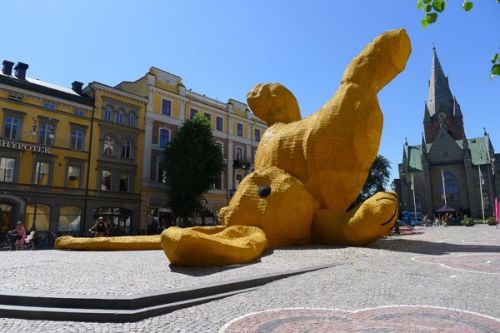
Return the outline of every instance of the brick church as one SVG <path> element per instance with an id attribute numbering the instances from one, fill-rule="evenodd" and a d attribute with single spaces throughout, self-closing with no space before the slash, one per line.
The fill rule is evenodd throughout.
<path id="1" fill-rule="evenodd" d="M 486 129 L 481 137 L 469 138 L 465 134 L 463 113 L 457 100 L 450 90 L 448 79 L 445 75 L 440 63 L 435 49 L 433 49 L 432 65 L 428 96 L 424 110 L 423 123 L 424 131 L 420 145 L 411 145 L 405 140 L 403 147 L 403 161 L 398 165 L 399 173 L 399 179 L 394 179 L 394 187 L 400 198 L 401 210 L 415 211 L 432 216 L 444 210 L 452 210 L 459 216 L 466 215 L 478 218 L 488 217 L 493 215 L 494 208 L 494 198 L 500 195 L 500 177 L 497 176 L 500 171 L 500 154 L 495 154 L 493 146 Z"/>

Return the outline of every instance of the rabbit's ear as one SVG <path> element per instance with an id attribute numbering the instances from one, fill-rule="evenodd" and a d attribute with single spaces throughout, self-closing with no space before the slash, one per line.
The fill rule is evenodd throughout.
<path id="1" fill-rule="evenodd" d="M 342 80 L 342 84 L 355 83 L 365 90 L 369 90 L 374 89 L 376 93 L 380 90 L 405 68 L 406 63 L 411 51 L 411 45 L 409 37 L 404 29 L 399 29 L 386 32 L 378 36 L 369 44 L 362 51 L 348 66 L 345 71 Z"/>

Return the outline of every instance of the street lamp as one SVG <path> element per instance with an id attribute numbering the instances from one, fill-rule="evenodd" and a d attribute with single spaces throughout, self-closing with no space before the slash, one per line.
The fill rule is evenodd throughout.
<path id="1" fill-rule="evenodd" d="M 31 229 L 36 231 L 36 222 L 37 213 L 38 191 L 38 183 L 40 178 L 40 174 L 41 166 L 38 161 L 38 160 L 35 159 L 35 180 L 34 184 L 35 192 L 34 204 L 33 221 Z M 34 137 L 38 136 L 37 135 L 37 121 L 35 117 L 33 117 L 33 121 L 31 135 Z"/>

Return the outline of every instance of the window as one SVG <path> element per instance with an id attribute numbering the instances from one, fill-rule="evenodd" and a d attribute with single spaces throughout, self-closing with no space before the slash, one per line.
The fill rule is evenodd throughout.
<path id="1" fill-rule="evenodd" d="M 164 170 L 162 167 L 162 158 L 161 156 L 157 156 L 156 159 L 156 181 L 159 183 L 164 183 L 164 185 L 167 181 L 165 168 Z"/>
<path id="2" fill-rule="evenodd" d="M 54 102 L 48 101 L 44 101 L 43 106 L 45 108 L 51 110 L 55 110 L 56 108 L 56 104 Z"/>
<path id="3" fill-rule="evenodd" d="M 78 116 L 79 117 L 85 117 L 85 112 L 83 110 L 79 109 L 74 109 L 74 115 Z"/>
<path id="4" fill-rule="evenodd" d="M 77 166 L 70 165 L 69 167 L 68 165 L 67 182 L 67 187 L 74 188 L 79 188 L 80 186 L 81 172 L 81 168 Z"/>
<path id="5" fill-rule="evenodd" d="M 35 175 L 35 184 L 40 185 L 49 185 L 49 181 L 50 163 L 48 162 L 44 162 L 38 161 L 40 162 L 36 162 Z"/>
<path id="6" fill-rule="evenodd" d="M 217 116 L 216 119 L 216 129 L 219 131 L 223 131 L 223 118 Z"/>
<path id="7" fill-rule="evenodd" d="M 4 157 L 0 158 L 0 181 L 3 182 L 14 182 L 15 172 L 15 168 L 16 160 L 12 158 L 9 158 Z"/>
<path id="8" fill-rule="evenodd" d="M 54 144 L 55 132 L 55 128 L 53 124 L 49 123 L 42 123 L 40 124 L 39 133 L 39 143 L 45 145 L 52 145 Z"/>
<path id="9" fill-rule="evenodd" d="M 18 139 L 20 136 L 21 119 L 16 117 L 6 117 L 4 123 L 4 137 L 7 139 Z"/>
<path id="10" fill-rule="evenodd" d="M 80 227 L 81 215 L 81 208 L 77 206 L 64 206 L 60 208 L 59 218 L 58 231 L 66 232 L 75 233 L 79 232 Z"/>
<path id="11" fill-rule="evenodd" d="M 237 123 L 237 136 L 242 137 L 243 137 L 243 124 L 239 123 Z"/>
<path id="12" fill-rule="evenodd" d="M 442 174 L 441 184 L 440 188 L 441 196 L 443 199 L 445 194 L 448 205 L 454 206 L 458 206 L 460 202 L 459 191 L 459 185 L 456 176 L 452 172 L 448 171 L 444 171 Z M 443 194 L 443 183 L 444 182 L 445 191 Z"/>
<path id="13" fill-rule="evenodd" d="M 236 159 L 239 160 L 243 160 L 243 149 L 239 147 L 237 147 L 236 150 Z"/>
<path id="14" fill-rule="evenodd" d="M 261 133 L 259 129 L 255 129 L 255 140 L 256 142 L 260 142 L 261 137 Z"/>
<path id="15" fill-rule="evenodd" d="M 120 173 L 119 190 L 121 192 L 128 192 L 129 190 L 129 174 L 125 173 Z"/>
<path id="16" fill-rule="evenodd" d="M 113 120 L 112 119 L 113 110 L 111 110 L 113 109 L 109 106 L 105 108 L 104 113 L 104 120 L 109 121 Z"/>
<path id="17" fill-rule="evenodd" d="M 171 116 L 171 101 L 163 99 L 162 102 L 162 111 L 161 109 L 163 115 Z"/>
<path id="18" fill-rule="evenodd" d="M 135 127 L 137 122 L 137 119 L 135 113 L 130 113 L 128 119 L 128 125 L 131 127 Z"/>
<path id="19" fill-rule="evenodd" d="M 71 149 L 80 151 L 83 150 L 84 134 L 84 130 L 80 129 L 72 129 L 71 132 L 71 140 L 70 147 Z"/>
<path id="20" fill-rule="evenodd" d="M 195 117 L 195 116 L 198 112 L 198 110 L 192 108 L 190 111 L 190 117 L 191 119 Z"/>
<path id="21" fill-rule="evenodd" d="M 204 113 L 204 117 L 210 122 L 211 122 L 211 114 L 209 113 Z"/>
<path id="22" fill-rule="evenodd" d="M 221 175 L 215 177 L 213 185 L 213 189 L 220 190 L 222 189 L 222 185 L 224 173 L 219 174 Z"/>
<path id="23" fill-rule="evenodd" d="M 49 231 L 51 212 L 51 207 L 43 204 L 37 204 L 35 209 L 35 205 L 31 204 L 26 206 L 25 225 L 25 229 L 29 230 L 33 228 L 33 223 L 35 228 L 37 232 L 40 231 Z"/>
<path id="24" fill-rule="evenodd" d="M 116 119 L 116 123 L 121 124 L 123 123 L 123 117 L 124 119 L 123 112 L 124 111 L 119 111 L 118 113 L 117 111 Z"/>
<path id="25" fill-rule="evenodd" d="M 239 174 L 237 174 L 236 177 L 236 182 L 235 186 L 237 189 L 239 185 L 243 179 L 243 175 Z"/>
<path id="26" fill-rule="evenodd" d="M 161 130 L 160 128 L 159 139 L 159 143 L 160 147 L 166 147 L 170 139 L 170 132 L 166 129 L 162 128 Z"/>
<path id="27" fill-rule="evenodd" d="M 110 135 L 106 135 L 104 141 L 103 154 L 107 156 L 112 156 L 114 152 L 114 143 L 113 139 Z"/>
<path id="28" fill-rule="evenodd" d="M 125 141 L 122 143 L 121 150 L 121 157 L 124 158 L 131 158 L 131 145 L 129 141 Z"/>
<path id="29" fill-rule="evenodd" d="M 101 190 L 108 191 L 110 191 L 111 190 L 112 174 L 109 170 L 105 170 L 104 168 L 101 173 Z"/>
<path id="30" fill-rule="evenodd" d="M 223 144 L 219 142 L 216 142 L 215 144 L 218 148 L 220 151 L 222 155 L 223 153 Z"/>

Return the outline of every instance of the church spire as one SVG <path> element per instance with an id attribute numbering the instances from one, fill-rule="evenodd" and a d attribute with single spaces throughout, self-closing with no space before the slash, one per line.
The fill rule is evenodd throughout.
<path id="1" fill-rule="evenodd" d="M 463 118 L 463 117 L 460 106 L 456 100 L 455 96 L 454 98 L 453 111 L 453 116 L 456 118 Z"/>
<path id="2" fill-rule="evenodd" d="M 447 77 L 446 77 L 439 61 L 435 47 L 433 47 L 433 55 L 432 62 L 431 75 L 429 83 L 429 92 L 428 96 L 427 105 L 428 110 L 431 117 L 435 115 L 438 110 L 445 112 L 452 116 L 453 113 L 454 99 L 450 90 Z"/>
<path id="3" fill-rule="evenodd" d="M 430 123 L 431 121 L 431 119 L 428 108 L 426 103 L 425 102 L 424 113 L 424 123 Z"/>

